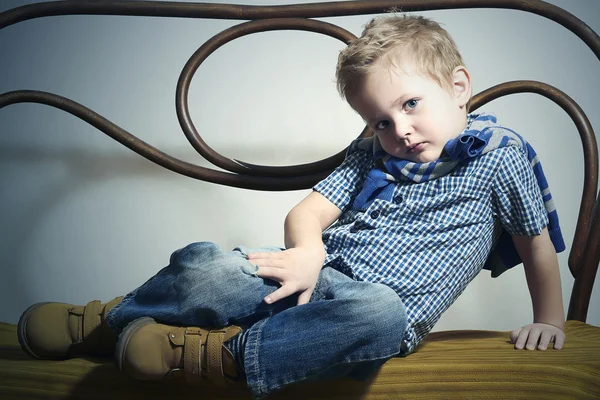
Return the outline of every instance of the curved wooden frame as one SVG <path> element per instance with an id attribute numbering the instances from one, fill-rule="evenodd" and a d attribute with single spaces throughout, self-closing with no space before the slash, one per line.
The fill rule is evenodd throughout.
<path id="1" fill-rule="evenodd" d="M 197 69 L 206 58 L 222 45 L 241 36 L 259 32 L 287 29 L 304 30 L 325 34 L 347 43 L 355 38 L 353 34 L 335 25 L 310 18 L 383 13 L 394 7 L 401 7 L 404 12 L 468 8 L 496 8 L 520 10 L 536 14 L 559 23 L 582 39 L 600 60 L 600 37 L 585 23 L 561 8 L 541 1 L 509 0 L 358 0 L 350 1 L 274 6 L 261 6 L 153 1 L 103 2 L 85 2 L 59 1 L 22 6 L 0 14 L 0 29 L 24 21 L 41 17 L 63 15 L 115 15 L 249 20 L 222 31 L 207 41 L 193 54 L 181 72 L 176 88 L 176 109 L 181 128 L 194 149 L 208 161 L 229 173 L 188 163 L 171 156 L 146 143 L 88 108 L 71 100 L 51 93 L 22 90 L 0 94 L 0 109 L 15 103 L 39 103 L 61 109 L 85 121 L 143 157 L 170 170 L 189 177 L 223 185 L 258 190 L 283 191 L 309 188 L 325 176 L 343 160 L 344 151 L 314 163 L 280 167 L 257 165 L 227 158 L 212 149 L 199 135 L 190 116 L 187 103 L 189 85 Z M 600 261 L 600 220 L 598 184 L 598 149 L 592 126 L 582 109 L 568 96 L 556 88 L 541 82 L 531 81 L 514 81 L 500 84 L 474 96 L 471 105 L 472 111 L 497 98 L 515 93 L 537 93 L 552 100 L 568 113 L 577 127 L 583 146 L 585 169 L 584 186 L 575 235 L 569 257 L 569 268 L 575 280 L 571 296 L 567 318 L 585 322 L 595 278 Z M 371 135 L 365 127 L 360 136 Z"/>

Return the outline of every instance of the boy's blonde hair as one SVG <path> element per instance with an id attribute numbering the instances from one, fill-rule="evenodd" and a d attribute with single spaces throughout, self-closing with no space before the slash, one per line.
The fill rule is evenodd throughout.
<path id="1" fill-rule="evenodd" d="M 420 16 L 395 15 L 375 18 L 366 25 L 361 36 L 353 41 L 339 54 L 336 75 L 338 91 L 342 97 L 348 99 L 362 80 L 372 69 L 380 60 L 389 64 L 383 66 L 400 66 L 402 56 L 406 57 L 417 69 L 436 81 L 444 89 L 451 90 L 452 76 L 455 67 L 465 65 L 455 43 L 448 33 L 436 22 Z"/>

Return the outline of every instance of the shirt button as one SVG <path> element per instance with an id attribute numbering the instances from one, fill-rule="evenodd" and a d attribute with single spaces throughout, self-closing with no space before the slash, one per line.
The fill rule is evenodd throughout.
<path id="1" fill-rule="evenodd" d="M 393 200 L 394 202 L 394 203 L 398 204 L 402 202 L 403 200 L 403 199 L 402 195 L 399 195 L 395 196 Z"/>
<path id="2" fill-rule="evenodd" d="M 327 247 L 327 253 L 330 254 L 334 253 L 335 252 L 334 248 L 330 247 Z"/>
<path id="3" fill-rule="evenodd" d="M 374 210 L 376 211 L 372 211 L 370 215 L 371 218 L 374 219 L 378 218 L 380 214 L 379 210 Z"/>

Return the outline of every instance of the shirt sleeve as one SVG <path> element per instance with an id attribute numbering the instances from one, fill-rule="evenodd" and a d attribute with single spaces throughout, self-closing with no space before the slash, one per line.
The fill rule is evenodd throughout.
<path id="1" fill-rule="evenodd" d="M 492 185 L 493 213 L 508 233 L 513 236 L 532 236 L 539 235 L 548 222 L 548 217 L 541 191 L 531 165 L 526 156 L 521 150 L 514 146 L 498 149 L 504 153 Z"/>
<path id="2" fill-rule="evenodd" d="M 363 183 L 366 176 L 374 164 L 372 152 L 362 146 L 359 146 L 361 139 L 358 139 L 351 144 L 344 160 L 329 176 L 315 185 L 312 189 L 318 192 L 330 201 L 341 210 L 345 211 L 362 188 Z"/>

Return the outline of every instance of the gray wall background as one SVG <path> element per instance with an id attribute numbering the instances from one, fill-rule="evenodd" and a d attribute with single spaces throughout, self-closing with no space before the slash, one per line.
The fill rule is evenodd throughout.
<path id="1" fill-rule="evenodd" d="M 23 104 L 0 109 L 0 320 L 16 323 L 21 312 L 34 302 L 51 300 L 84 304 L 93 299 L 108 300 L 136 288 L 167 263 L 172 251 L 194 241 L 211 240 L 228 249 L 241 243 L 250 246 L 283 245 L 282 225 L 286 212 L 309 191 L 282 193 L 258 192 L 218 186 L 177 175 L 152 164 L 85 123 L 64 112 L 41 105 Z M 159 149 L 193 163 L 208 165 L 193 150 L 179 128 L 174 109 L 175 85 L 182 67 L 194 51 L 211 36 L 238 22 L 201 20 L 94 16 L 66 16 L 37 19 L 10 26 L 0 32 L 0 92 L 21 89 L 43 90 L 65 96 L 83 104 Z M 334 68 L 341 41 L 307 32 L 272 32 L 243 37 L 219 49 L 200 68 L 193 81 L 189 101 L 195 123 L 204 139 L 221 154 L 249 162 L 277 165 L 315 161 L 340 151 L 361 131 L 363 123 L 337 95 L 334 83 Z M 475 94 L 501 81 L 532 78 L 553 84 L 579 102 L 597 129 L 600 125 L 597 103 L 600 86 L 598 59 L 576 36 L 552 21 L 524 12 L 502 10 L 460 10 L 422 13 L 441 22 L 454 37 L 472 74 Z M 573 123 L 559 107 L 537 95 L 517 95 L 490 103 L 483 110 L 497 114 L 499 121 L 522 133 L 539 152 L 557 205 L 568 248 L 571 244 L 582 185 L 582 150 Z M 495 280 L 482 272 L 438 323 L 436 329 L 487 329 L 510 330 L 532 321 L 531 303 L 522 268 L 516 268 Z M 553 4 L 564 7 L 600 33 L 600 5 L 594 0 L 552 0 Z M 326 19 L 359 35 L 369 16 Z M 560 255 L 565 311 L 573 281 L 569 273 L 566 252 Z M 588 317 L 589 322 L 600 326 L 600 289 L 597 278 Z M 262 0 L 246 3 L 261 5 L 304 3 L 309 1 Z M 35 1 L 13 0 L 0 2 L 0 11 Z"/>

